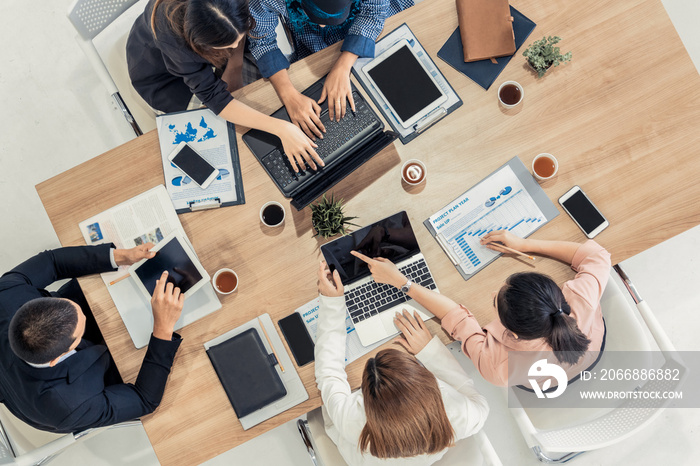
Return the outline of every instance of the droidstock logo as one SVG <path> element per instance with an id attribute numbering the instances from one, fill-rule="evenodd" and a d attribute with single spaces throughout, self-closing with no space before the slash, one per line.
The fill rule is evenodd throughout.
<path id="1" fill-rule="evenodd" d="M 560 366 L 556 364 L 548 363 L 546 359 L 541 359 L 532 364 L 528 372 L 528 377 L 547 377 L 541 388 L 535 378 L 528 379 L 531 386 L 538 398 L 555 398 L 564 393 L 568 383 L 567 374 Z M 549 393 L 545 393 L 552 385 L 552 378 L 556 379 L 557 385 L 557 389 Z"/>

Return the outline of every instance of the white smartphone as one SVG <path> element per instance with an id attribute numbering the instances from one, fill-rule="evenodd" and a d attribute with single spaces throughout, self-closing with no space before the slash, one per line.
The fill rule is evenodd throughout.
<path id="1" fill-rule="evenodd" d="M 559 198 L 559 202 L 566 212 L 583 231 L 588 238 L 593 238 L 610 225 L 609 222 L 586 195 L 579 186 L 575 186 Z"/>
<path id="2" fill-rule="evenodd" d="M 219 170 L 214 167 L 190 146 L 186 142 L 181 142 L 168 157 L 169 161 L 194 181 L 198 185 L 204 189 L 208 187 L 219 174 Z"/>

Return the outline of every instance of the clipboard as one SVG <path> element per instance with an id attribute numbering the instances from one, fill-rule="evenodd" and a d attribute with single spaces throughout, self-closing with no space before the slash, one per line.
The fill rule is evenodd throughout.
<path id="1" fill-rule="evenodd" d="M 458 200 L 463 198 L 471 191 L 492 179 L 492 176 L 499 172 L 506 167 L 510 167 L 515 175 L 522 185 L 526 193 L 540 210 L 544 216 L 544 220 L 537 223 L 535 228 L 525 236 L 529 236 L 553 219 L 559 215 L 559 211 L 555 205 L 548 197 L 526 167 L 519 158 L 516 156 L 491 173 L 474 186 L 455 199 Z M 465 281 L 470 278 L 488 265 L 502 255 L 502 253 L 494 254 L 491 259 L 480 263 L 477 270 L 472 273 L 465 273 L 455 260 L 456 259 L 443 237 L 439 235 L 429 217 L 423 223 L 430 233 L 435 239 L 446 254 Z M 455 202 L 447 203 L 446 207 Z M 483 236 L 485 233 L 478 235 Z"/>
<path id="2" fill-rule="evenodd" d="M 174 204 L 178 214 L 229 206 L 245 204 L 245 200 L 239 156 L 236 137 L 235 125 L 222 119 L 206 108 L 157 115 L 156 117 L 161 155 L 163 161 L 165 185 Z M 204 121 L 205 116 L 209 124 L 215 120 L 221 125 L 226 124 L 226 135 L 228 139 L 228 153 L 232 168 L 229 173 L 222 174 L 206 189 L 198 188 L 196 192 L 186 198 L 180 197 L 176 200 L 173 186 L 175 179 L 168 179 L 167 172 L 170 163 L 167 159 L 169 153 L 163 150 L 163 139 L 169 135 L 165 134 L 173 128 L 165 128 L 166 120 L 179 115 L 192 115 L 188 120 L 188 130 L 205 130 L 211 127 L 194 128 L 200 124 L 197 120 Z M 234 182 L 234 191 L 228 190 L 222 194 L 220 185 L 215 181 L 221 180 L 222 176 L 231 176 Z M 206 139 L 207 134 L 197 134 L 199 140 L 185 141 L 199 143 Z M 235 192 L 235 200 L 226 201 L 224 194 Z M 177 136 L 184 138 L 183 132 Z M 183 175 L 182 180 L 188 178 Z M 192 145 L 196 150 L 198 146 Z"/>
<path id="3" fill-rule="evenodd" d="M 377 92 L 362 70 L 364 66 L 373 60 L 373 58 L 361 58 L 356 61 L 351 70 L 352 73 L 388 123 L 404 145 L 411 141 L 448 115 L 461 106 L 463 102 L 405 22 L 376 43 L 375 50 L 375 56 L 379 56 L 383 52 L 402 39 L 407 39 L 410 45 L 419 56 L 422 63 L 429 71 L 447 96 L 447 100 L 439 106 L 428 113 L 410 128 L 405 128 L 400 124 L 384 100 Z"/>

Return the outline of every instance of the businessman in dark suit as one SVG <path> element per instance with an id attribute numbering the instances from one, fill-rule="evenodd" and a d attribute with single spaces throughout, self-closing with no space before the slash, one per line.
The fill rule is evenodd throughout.
<path id="1" fill-rule="evenodd" d="M 132 249 L 115 249 L 113 245 L 69 247 L 45 251 L 31 258 L 0 277 L 0 401 L 18 418 L 38 429 L 59 433 L 75 432 L 88 428 L 109 425 L 136 418 L 153 412 L 160 403 L 173 360 L 181 342 L 180 336 L 172 331 L 181 313 L 184 297 L 168 280 L 165 271 L 158 281 L 151 302 L 154 319 L 153 333 L 135 384 L 122 384 L 106 346 L 84 338 L 86 325 L 92 317 L 75 279 L 53 294 L 43 288 L 58 280 L 111 271 L 120 265 L 130 265 L 155 253 L 148 251 L 153 245 L 149 243 Z"/>

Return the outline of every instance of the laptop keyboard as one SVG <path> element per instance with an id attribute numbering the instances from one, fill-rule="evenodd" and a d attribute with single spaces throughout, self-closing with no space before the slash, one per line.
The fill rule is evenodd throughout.
<path id="1" fill-rule="evenodd" d="M 380 122 L 364 100 L 355 91 L 353 94 L 356 105 L 356 111 L 354 115 L 348 107 L 345 117 L 338 122 L 330 120 L 327 109 L 321 116 L 321 120 L 326 129 L 323 139 L 318 139 L 314 142 L 319 146 L 315 149 L 326 165 L 322 170 L 328 169 L 332 162 L 336 160 L 345 153 L 342 149 L 349 144 L 355 143 L 354 139 L 361 139 L 364 133 L 369 134 L 376 128 L 381 126 Z M 283 190 L 290 192 L 317 173 L 306 166 L 300 168 L 299 174 L 294 172 L 285 154 L 281 151 L 276 149 L 262 159 L 262 163 Z"/>
<path id="2" fill-rule="evenodd" d="M 359 322 L 411 299 L 399 289 L 387 284 L 380 284 L 375 281 L 371 281 L 345 294 L 345 299 L 347 307 L 353 322 Z M 409 279 L 432 291 L 436 286 L 424 259 L 419 260 L 398 269 Z"/>

